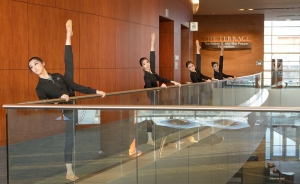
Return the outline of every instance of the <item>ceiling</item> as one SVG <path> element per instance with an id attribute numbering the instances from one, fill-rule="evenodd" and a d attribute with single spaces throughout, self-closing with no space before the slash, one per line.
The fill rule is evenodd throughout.
<path id="1" fill-rule="evenodd" d="M 300 0 L 200 0 L 199 8 L 195 15 L 223 15 L 246 14 L 265 14 L 265 21 L 282 21 L 295 20 L 300 21 Z M 239 9 L 246 9 L 243 11 L 239 11 Z M 246 10 L 248 9 L 255 9 L 253 10 Z"/>

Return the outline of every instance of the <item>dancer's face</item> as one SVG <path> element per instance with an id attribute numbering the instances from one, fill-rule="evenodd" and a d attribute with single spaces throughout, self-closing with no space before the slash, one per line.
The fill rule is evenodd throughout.
<path id="1" fill-rule="evenodd" d="M 142 63 L 142 68 L 147 71 L 150 70 L 150 62 L 146 59 L 144 59 Z"/>
<path id="2" fill-rule="evenodd" d="M 219 71 L 219 64 L 217 63 L 216 62 L 213 66 L 214 71 L 220 72 Z"/>
<path id="3" fill-rule="evenodd" d="M 193 63 L 190 63 L 188 66 L 189 71 L 194 72 L 195 72 L 195 67 Z"/>
<path id="4" fill-rule="evenodd" d="M 44 67 L 45 63 L 43 62 L 41 62 L 37 60 L 34 59 L 29 62 L 29 66 L 32 72 L 33 72 L 38 75 L 39 75 L 44 71 Z"/>

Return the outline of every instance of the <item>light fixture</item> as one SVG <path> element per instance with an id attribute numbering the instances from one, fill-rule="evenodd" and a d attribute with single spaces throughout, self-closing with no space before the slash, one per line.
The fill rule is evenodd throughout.
<path id="1" fill-rule="evenodd" d="M 251 9 L 247 9 L 251 11 L 254 9 L 250 8 Z"/>
<path id="2" fill-rule="evenodd" d="M 244 11 L 246 9 L 239 9 L 239 11 Z"/>
<path id="3" fill-rule="evenodd" d="M 199 7 L 200 0 L 192 0 L 193 6 L 193 12 L 194 14 L 198 11 Z"/>

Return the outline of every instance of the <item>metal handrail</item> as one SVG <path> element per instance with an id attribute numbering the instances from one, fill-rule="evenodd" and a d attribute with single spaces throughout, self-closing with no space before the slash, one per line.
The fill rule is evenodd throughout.
<path id="1" fill-rule="evenodd" d="M 8 104 L 4 104 L 3 107 L 7 109 L 61 109 L 84 110 L 167 110 L 165 109 L 176 111 L 230 111 L 247 112 L 251 111 L 264 112 L 300 112 L 300 107 L 261 107 L 263 106 L 258 107 L 236 106 L 190 106 L 168 105 L 83 105 L 61 104 Z"/>
<path id="2" fill-rule="evenodd" d="M 154 87 L 156 88 L 148 88 L 133 90 L 122 91 L 116 92 L 111 92 L 106 94 L 106 96 L 110 96 L 117 95 L 127 94 L 140 92 L 151 91 L 160 90 L 164 90 L 167 88 L 158 87 Z M 65 102 L 65 100 L 60 98 L 54 98 L 56 99 L 41 100 L 33 101 L 18 103 L 16 104 L 39 104 L 63 102 Z M 101 98 L 101 96 L 97 94 L 94 94 L 90 95 L 83 95 L 69 98 L 70 101 L 74 101 L 79 100 L 93 98 Z M 207 83 L 191 83 L 187 84 L 183 84 L 180 86 L 184 87 L 186 86 L 203 85 L 207 85 Z M 238 77 L 236 78 L 239 79 L 240 79 L 258 75 L 261 74 L 261 73 L 262 72 L 246 76 Z M 227 80 L 221 80 L 217 81 L 211 81 L 211 83 L 215 83 L 229 81 Z M 172 86 L 168 86 L 167 89 L 172 88 L 179 88 L 178 86 L 174 85 Z"/>

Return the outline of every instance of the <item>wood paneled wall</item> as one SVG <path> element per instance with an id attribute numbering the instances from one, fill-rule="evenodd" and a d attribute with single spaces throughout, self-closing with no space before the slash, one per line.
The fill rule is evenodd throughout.
<path id="1" fill-rule="evenodd" d="M 256 60 L 263 60 L 264 46 L 264 15 L 229 15 L 223 16 L 215 15 L 213 16 L 194 16 L 194 21 L 198 23 L 199 28 L 198 31 L 193 33 L 193 43 L 195 46 L 195 42 L 198 38 L 199 42 L 205 36 L 249 36 L 252 43 L 252 47 L 251 50 L 232 50 L 234 51 L 226 50 L 224 52 L 224 68 L 223 70 L 225 74 L 230 74 L 238 77 L 239 76 L 249 75 L 263 71 L 263 66 L 256 66 Z M 213 70 L 211 66 L 211 61 L 219 61 L 220 51 L 201 50 L 201 54 L 202 58 L 201 63 L 201 69 L 203 74 L 209 76 L 213 77 Z M 194 52 L 192 61 L 195 61 L 196 48 L 194 45 L 193 50 Z"/>
<path id="2" fill-rule="evenodd" d="M 27 66 L 28 59 L 33 56 L 39 56 L 45 61 L 48 72 L 64 72 L 64 66 L 63 59 L 65 39 L 65 22 L 69 19 L 73 19 L 73 32 L 72 43 L 75 67 L 75 81 L 80 84 L 93 87 L 107 92 L 111 92 L 143 88 L 143 72 L 137 61 L 142 57 L 149 57 L 150 45 L 150 36 L 153 31 L 159 36 L 159 16 L 166 17 L 165 10 L 170 10 L 167 18 L 174 21 L 174 32 L 178 36 L 174 36 L 174 51 L 179 52 L 181 44 L 181 25 L 193 20 L 191 0 L 74 0 L 0 0 L 0 27 L 1 31 L 0 38 L 0 57 L 1 61 L 0 68 L 0 87 L 1 91 L 0 104 L 14 103 L 28 101 L 37 100 L 35 89 L 38 80 L 37 76 L 28 71 Z M 0 108 L 0 145 L 4 145 L 6 137 L 6 126 L 5 109 Z M 20 122 L 20 126 L 28 126 L 28 123 L 21 123 L 22 119 L 17 118 Z M 157 55 L 159 55 L 159 42 L 156 46 Z M 36 124 L 41 122 L 31 122 Z M 173 63 L 173 60 L 167 62 Z M 191 52 L 191 49 L 186 51 Z"/>

